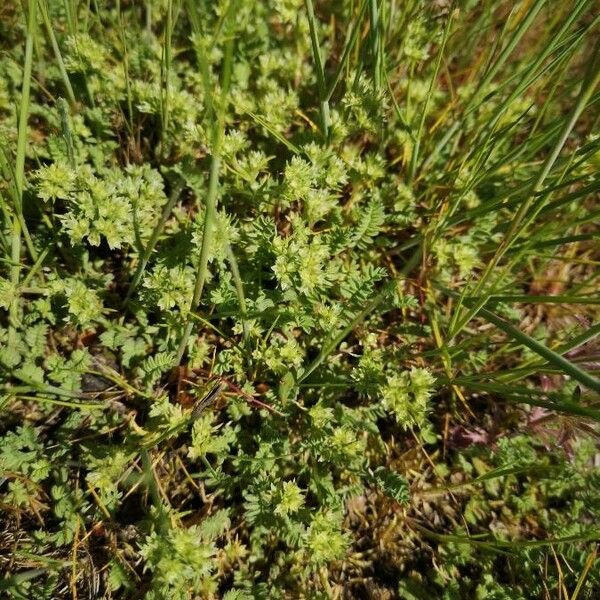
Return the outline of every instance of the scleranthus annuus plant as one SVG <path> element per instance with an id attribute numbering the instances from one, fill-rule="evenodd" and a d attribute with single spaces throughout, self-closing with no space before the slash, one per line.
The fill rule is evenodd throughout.
<path id="1" fill-rule="evenodd" d="M 384 598 L 594 598 L 600 591 L 595 528 L 600 511 L 597 447 L 600 384 L 596 376 L 598 320 L 597 172 L 600 149 L 597 112 L 600 63 L 593 1 L 449 1 L 149 0 L 143 3 L 88 3 L 29 0 L 0 7 L 0 489 L 0 589 L 10 599 Z"/>

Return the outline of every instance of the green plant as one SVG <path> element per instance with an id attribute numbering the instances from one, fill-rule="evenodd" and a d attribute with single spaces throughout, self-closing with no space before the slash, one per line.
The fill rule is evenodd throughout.
<path id="1" fill-rule="evenodd" d="M 598 363 L 598 169 L 600 165 L 598 20 L 591 0 L 456 1 L 148 0 L 142 3 L 29 0 L 0 7 L 0 547 L 0 595 L 10 598 L 226 598 L 594 598 L 600 592 L 598 430 L 600 411 Z"/>

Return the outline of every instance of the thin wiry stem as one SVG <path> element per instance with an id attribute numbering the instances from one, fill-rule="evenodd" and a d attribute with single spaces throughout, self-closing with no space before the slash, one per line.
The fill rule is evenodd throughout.
<path id="1" fill-rule="evenodd" d="M 120 0 L 118 0 L 117 5 L 119 32 L 123 49 L 123 72 L 125 80 L 127 99 L 128 114 L 129 120 L 128 125 L 130 134 L 133 134 L 133 104 L 130 73 L 129 68 L 129 55 L 122 14 Z"/>
<path id="2" fill-rule="evenodd" d="M 376 90 L 381 89 L 381 72 L 383 61 L 381 41 L 381 32 L 379 10 L 377 3 L 377 0 L 369 0 L 369 13 L 371 29 L 371 51 L 373 63 L 373 82 Z"/>
<path id="3" fill-rule="evenodd" d="M 320 47 L 318 39 L 317 28 L 317 21 L 314 12 L 314 8 L 312 0 L 305 0 L 305 6 L 307 11 L 313 55 L 316 70 L 319 99 L 319 106 L 321 117 L 321 123 L 324 136 L 328 138 L 331 121 L 329 104 L 325 82 L 324 70 Z"/>
<path id="4" fill-rule="evenodd" d="M 28 5 L 27 31 L 21 102 L 19 116 L 17 140 L 17 148 L 15 164 L 15 182 L 17 206 L 12 228 L 11 258 L 12 262 L 11 273 L 11 282 L 15 291 L 9 310 L 9 345 L 15 343 L 16 329 L 18 322 L 18 295 L 15 290 L 18 288 L 20 275 L 22 220 L 18 215 L 22 215 L 24 180 L 24 172 L 27 138 L 31 80 L 33 56 L 33 47 L 36 28 L 36 10 L 37 4 L 36 0 L 29 0 Z"/>
<path id="5" fill-rule="evenodd" d="M 205 89 L 207 109 L 212 115 L 217 114 L 213 121 L 212 150 L 209 180 L 209 186 L 206 201 L 202 241 L 198 266 L 190 309 L 190 313 L 194 313 L 198 308 L 208 271 L 208 264 L 212 243 L 212 235 L 215 222 L 221 160 L 220 152 L 224 130 L 224 115 L 227 105 L 233 57 L 234 37 L 230 31 L 227 39 L 223 62 L 221 92 L 217 112 L 215 106 L 206 56 L 199 56 L 200 66 Z M 193 329 L 193 321 L 189 316 L 176 353 L 176 364 L 180 364 L 186 349 L 189 338 Z M 226 16 L 228 22 L 236 15 L 237 0 L 233 0 L 230 4 Z M 198 24 L 195 9 L 191 7 L 194 1 L 190 0 L 189 4 L 193 22 Z"/>
<path id="6" fill-rule="evenodd" d="M 40 10 L 46 31 L 51 44 L 63 83 L 67 94 L 68 100 L 71 105 L 75 105 L 76 101 L 75 96 L 62 56 L 48 13 L 47 0 L 39 0 Z"/>
<path id="7" fill-rule="evenodd" d="M 163 59 L 161 65 L 161 81 L 162 85 L 161 92 L 161 109 L 162 117 L 161 140 L 161 153 L 165 151 L 165 147 L 166 136 L 169 126 L 169 111 L 170 77 L 172 54 L 173 7 L 173 0 L 168 0 L 167 7 L 167 17 L 163 50 Z"/>
<path id="8" fill-rule="evenodd" d="M 134 291 L 136 290 L 143 275 L 148 262 L 175 204 L 179 198 L 183 187 L 182 183 L 178 182 L 174 187 L 168 200 L 164 207 L 159 220 L 154 228 L 150 238 L 140 258 L 125 299 L 125 304 L 129 301 Z"/>
<path id="9" fill-rule="evenodd" d="M 409 182 L 413 180 L 418 159 L 419 150 L 426 116 L 433 91 L 438 75 L 450 29 L 452 18 L 452 12 L 448 17 L 441 44 L 439 48 L 435 68 L 430 81 L 429 87 L 422 111 L 416 136 L 408 173 L 408 178 Z"/>
<path id="10" fill-rule="evenodd" d="M 244 342 L 247 346 L 249 339 L 249 326 L 247 318 L 247 308 L 243 286 L 242 278 L 241 278 L 236 257 L 230 244 L 227 248 L 228 261 L 229 261 L 240 308 Z"/>
<path id="11" fill-rule="evenodd" d="M 216 205 L 219 181 L 219 173 L 221 161 L 220 154 L 220 144 L 221 134 L 218 133 L 213 144 L 209 181 L 209 187 L 206 202 L 202 241 L 197 272 L 190 309 L 191 313 L 195 311 L 199 303 L 207 276 L 209 255 L 211 250 L 212 234 L 216 212 Z M 186 349 L 189 338 L 193 329 L 193 322 L 190 318 L 185 326 L 184 332 L 179 344 L 176 357 L 176 363 L 180 364 Z"/>
<path id="12" fill-rule="evenodd" d="M 349 30 L 344 49 L 335 73 L 328 86 L 325 99 L 330 100 L 340 80 L 345 68 L 347 67 L 352 51 L 356 44 L 360 32 L 360 28 L 366 10 L 367 4 L 366 0 L 364 0 L 356 18 Z"/>

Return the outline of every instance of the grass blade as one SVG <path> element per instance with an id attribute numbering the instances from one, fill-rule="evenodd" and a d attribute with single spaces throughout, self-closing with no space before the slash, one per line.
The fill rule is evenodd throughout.
<path id="1" fill-rule="evenodd" d="M 600 394 L 600 381 L 581 369 L 570 361 L 529 336 L 514 326 L 504 319 L 496 315 L 492 312 L 482 307 L 479 312 L 483 318 L 496 326 L 516 341 L 524 345 L 531 350 L 548 361 L 548 363 L 558 368 L 564 373 L 588 388 Z"/>
<path id="2" fill-rule="evenodd" d="M 314 12 L 314 8 L 312 0 L 305 0 L 305 4 L 309 25 L 313 57 L 316 70 L 319 101 L 319 108 L 321 116 L 321 123 L 324 137 L 327 139 L 329 135 L 329 129 L 331 122 L 329 104 L 325 82 L 324 69 L 318 37 L 317 30 L 317 21 Z"/>

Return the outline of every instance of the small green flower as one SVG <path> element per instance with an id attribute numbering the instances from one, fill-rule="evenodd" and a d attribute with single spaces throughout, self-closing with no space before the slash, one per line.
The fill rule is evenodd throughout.
<path id="1" fill-rule="evenodd" d="M 298 343 L 294 338 L 287 338 L 281 334 L 277 334 L 272 336 L 268 344 L 256 349 L 253 354 L 254 358 L 258 360 L 262 360 L 271 371 L 278 374 L 283 374 L 294 368 L 298 368 L 302 363 L 304 355 L 302 349 Z"/>
<path id="2" fill-rule="evenodd" d="M 404 46 L 404 53 L 407 58 L 416 61 L 422 61 L 427 59 L 429 55 L 428 49 L 430 36 L 428 28 L 422 18 L 416 18 L 409 21 L 407 28 Z"/>
<path id="3" fill-rule="evenodd" d="M 313 177 L 313 171 L 311 165 L 306 161 L 300 157 L 294 156 L 285 168 L 284 180 L 285 184 L 285 196 L 288 200 L 292 201 L 300 199 L 305 199 L 311 191 L 314 182 Z"/>
<path id="4" fill-rule="evenodd" d="M 294 481 L 283 482 L 281 493 L 279 495 L 279 500 L 275 509 L 275 513 L 282 516 L 286 516 L 298 512 L 304 503 L 304 495 L 302 491 Z"/>
<path id="5" fill-rule="evenodd" d="M 44 201 L 69 198 L 73 191 L 76 178 L 76 174 L 65 164 L 60 162 L 56 162 L 49 165 L 42 167 L 35 172 L 35 177 L 37 181 L 37 192 L 39 197 Z"/>
<path id="6" fill-rule="evenodd" d="M 217 455 L 227 450 L 231 441 L 232 430 L 229 428 L 225 428 L 223 433 L 219 434 L 219 427 L 212 424 L 215 419 L 214 413 L 209 411 L 195 421 L 192 430 L 192 442 L 188 452 L 189 457 L 193 459 L 201 458 L 209 453 Z"/>
<path id="7" fill-rule="evenodd" d="M 349 541 L 347 535 L 341 532 L 342 515 L 331 511 L 325 511 L 317 513 L 313 520 L 305 535 L 305 544 L 309 554 L 309 561 L 316 565 L 322 565 L 334 560 L 342 558 L 347 549 Z"/>
<path id="8" fill-rule="evenodd" d="M 424 425 L 428 407 L 428 401 L 432 393 L 435 379 L 427 369 L 412 367 L 410 371 L 388 376 L 386 384 L 382 388 L 382 396 L 384 407 L 395 416 L 397 422 L 405 428 L 416 426 L 420 427 Z"/>
<path id="9" fill-rule="evenodd" d="M 144 278 L 143 283 L 148 300 L 155 303 L 161 310 L 166 311 L 177 307 L 183 315 L 189 311 L 189 304 L 193 289 L 193 271 L 185 266 L 180 266 L 169 268 L 163 265 L 159 264 Z"/>
<path id="10" fill-rule="evenodd" d="M 309 409 L 309 414 L 312 421 L 315 427 L 322 428 L 324 427 L 332 421 L 334 416 L 332 408 L 326 407 L 321 403 L 318 403 Z"/>
<path id="11" fill-rule="evenodd" d="M 71 319 L 77 324 L 81 326 L 85 326 L 102 318 L 103 305 L 95 290 L 88 287 L 81 281 L 71 280 L 64 286 L 64 292 L 67 299 L 67 308 Z"/>
<path id="12" fill-rule="evenodd" d="M 107 49 L 89 35 L 85 33 L 80 33 L 68 37 L 65 43 L 67 51 L 65 58 L 65 65 L 70 72 L 102 72 L 107 60 Z"/>

